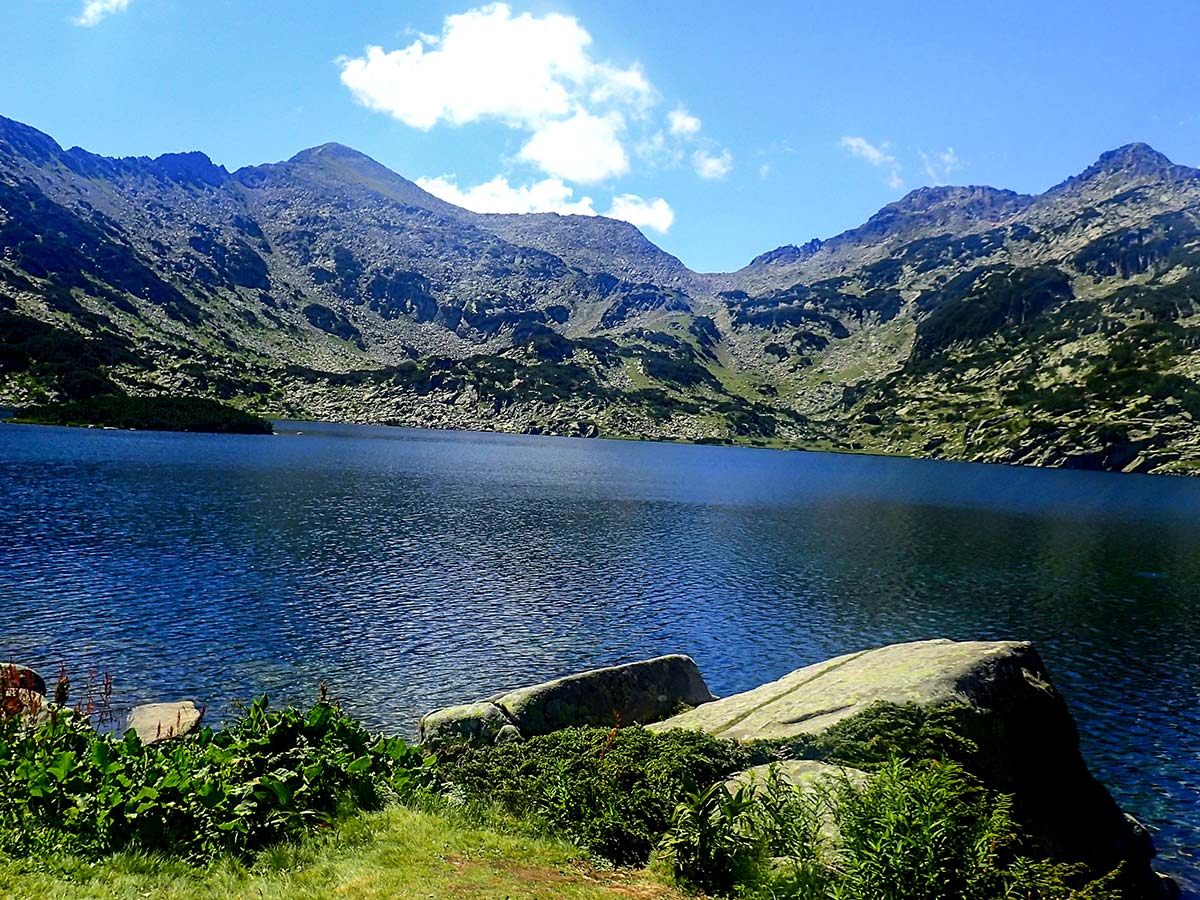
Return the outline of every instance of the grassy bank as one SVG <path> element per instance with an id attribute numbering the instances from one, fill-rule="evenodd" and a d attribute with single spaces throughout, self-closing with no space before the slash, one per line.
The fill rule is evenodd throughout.
<path id="1" fill-rule="evenodd" d="M 83 900 L 87 898 L 194 900 L 241 898 L 260 900 L 323 900 L 330 897 L 393 900 L 491 900 L 504 897 L 513 900 L 676 900 L 684 895 L 644 871 L 620 870 L 592 862 L 569 842 L 521 834 L 518 827 L 472 825 L 466 818 L 449 813 L 393 806 L 344 821 L 328 835 L 275 846 L 246 861 L 229 856 L 199 867 L 172 857 L 124 853 L 94 863 L 68 859 L 51 860 L 48 865 L 12 861 L 0 864 L 0 897 L 27 900 Z"/>
<path id="2" fill-rule="evenodd" d="M 263 697 L 224 728 L 144 746 L 133 732 L 117 735 L 94 731 L 87 715 L 54 708 L 0 722 L 0 896 L 30 898 L 135 897 L 306 897 L 535 898 L 680 897 L 679 890 L 764 900 L 1121 900 L 1113 884 L 1047 858 L 1014 817 L 1010 799 L 985 784 L 986 759 L 961 711 L 883 706 L 789 749 L 806 760 L 856 767 L 871 775 L 835 776 L 818 790 L 788 784 L 774 767 L 751 787 L 730 785 L 731 775 L 777 756 L 689 730 L 653 733 L 642 728 L 572 728 L 518 742 L 486 747 L 446 747 L 431 755 L 398 739 L 373 735 L 331 703 L 319 702 L 309 710 L 272 709 Z"/>

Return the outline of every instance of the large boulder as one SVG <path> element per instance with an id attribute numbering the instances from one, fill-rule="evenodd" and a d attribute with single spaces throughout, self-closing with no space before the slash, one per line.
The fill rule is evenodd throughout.
<path id="1" fill-rule="evenodd" d="M 657 730 L 680 728 L 699 730 L 748 744 L 785 747 L 803 737 L 820 735 L 832 726 L 863 713 L 879 702 L 935 707 L 961 704 L 977 712 L 977 729 L 989 785 L 1014 795 L 1017 815 L 1055 858 L 1086 863 L 1095 874 L 1107 873 L 1123 863 L 1130 897 L 1169 897 L 1169 889 L 1149 868 L 1154 850 L 1143 829 L 1124 815 L 1106 789 L 1091 776 L 1079 752 L 1078 729 L 1033 645 L 1023 642 L 959 642 L 935 640 L 894 645 L 850 654 L 800 669 L 770 684 L 707 704 L 648 727 Z"/>
<path id="2" fill-rule="evenodd" d="M 197 708 L 192 700 L 179 702 L 142 704 L 133 708 L 128 717 L 126 727 L 135 731 L 142 743 L 147 745 L 192 734 L 200 728 L 204 711 Z"/>
<path id="3" fill-rule="evenodd" d="M 682 655 L 669 655 L 645 661 L 587 671 L 510 692 L 470 704 L 436 711 L 421 718 L 420 741 L 429 745 L 453 743 L 487 744 L 518 737 L 527 738 L 574 726 L 621 726 L 656 722 L 684 708 L 712 702 L 713 698 L 692 659 Z"/>

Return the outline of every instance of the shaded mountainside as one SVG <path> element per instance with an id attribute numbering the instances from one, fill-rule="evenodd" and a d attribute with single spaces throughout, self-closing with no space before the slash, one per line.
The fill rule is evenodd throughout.
<path id="1" fill-rule="evenodd" d="M 737 273 L 695 274 L 628 224 L 601 217 L 475 214 L 446 203 L 358 152 L 333 143 L 307 150 L 284 162 L 228 172 L 198 152 L 116 160 L 61 146 L 34 129 L 0 117 L 0 403 L 19 405 L 108 394 L 201 393 L 264 414 L 469 428 L 742 442 L 1121 470 L 1187 472 L 1200 466 L 1200 171 L 1179 166 L 1142 144 L 1112 150 L 1079 175 L 1035 197 L 984 187 L 935 187 L 916 190 L 844 235 L 765 253 Z"/>

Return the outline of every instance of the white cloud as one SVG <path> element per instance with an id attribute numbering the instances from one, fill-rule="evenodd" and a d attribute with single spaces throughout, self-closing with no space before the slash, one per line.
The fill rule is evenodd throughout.
<path id="1" fill-rule="evenodd" d="M 461 127 L 477 123 L 499 123 L 521 133 L 519 152 L 504 158 L 506 174 L 472 187 L 460 187 L 452 176 L 419 181 L 438 196 L 474 210 L 514 212 L 551 211 L 594 214 L 590 197 L 575 198 L 580 185 L 593 185 L 631 174 L 635 160 L 640 166 L 675 167 L 691 163 L 702 178 L 723 178 L 731 169 L 732 155 L 712 140 L 701 136 L 702 121 L 680 103 L 668 112 L 654 109 L 662 98 L 637 62 L 618 63 L 596 56 L 589 33 L 574 16 L 557 13 L 515 13 L 509 3 L 497 2 L 445 17 L 437 35 L 408 29 L 396 49 L 368 45 L 361 54 L 337 60 L 341 82 L 361 105 L 386 114 L 414 129 L 429 130 L 439 126 Z M 664 199 L 649 200 L 624 192 L 613 199 L 613 215 L 665 233 L 675 215 Z M 511 168 L 541 172 L 514 177 Z"/>
<path id="2" fill-rule="evenodd" d="M 759 165 L 758 173 L 761 180 L 766 180 L 772 171 L 772 167 L 769 162 L 765 162 Z"/>
<path id="3" fill-rule="evenodd" d="M 493 117 L 515 126 L 534 126 L 569 113 L 581 99 L 592 94 L 607 99 L 641 99 L 653 90 L 637 67 L 625 69 L 592 60 L 587 49 L 592 39 L 575 18 L 558 14 L 536 17 L 528 13 L 514 16 L 508 4 L 498 3 L 447 17 L 440 37 L 422 36 L 403 49 L 387 52 L 378 46 L 368 47 L 364 57 L 341 60 L 341 80 L 365 106 L 387 112 L 414 128 L 429 129 L 442 120 L 459 125 Z"/>
<path id="4" fill-rule="evenodd" d="M 571 118 L 548 123 L 538 128 L 519 153 L 519 158 L 533 163 L 550 175 L 582 183 L 595 183 L 611 177 L 627 174 L 630 169 L 629 159 L 619 137 L 624 125 L 622 118 L 616 112 L 605 116 L 596 116 L 579 109 Z"/>
<path id="5" fill-rule="evenodd" d="M 622 194 L 613 198 L 612 204 L 606 216 L 628 222 L 640 228 L 645 227 L 664 234 L 668 232 L 674 221 L 676 215 L 666 200 L 659 198 L 648 200 L 633 194 Z"/>
<path id="6" fill-rule="evenodd" d="M 851 155 L 863 160 L 877 168 L 885 168 L 889 170 L 885 181 L 892 190 L 899 190 L 903 188 L 904 182 L 901 176 L 901 167 L 897 159 L 891 152 L 891 145 L 886 141 L 879 145 L 874 145 L 864 138 L 859 136 L 843 136 L 838 144 L 843 148 L 849 151 Z"/>
<path id="7" fill-rule="evenodd" d="M 684 107 L 680 106 L 668 114 L 668 128 L 671 134 L 678 137 L 689 137 L 698 133 L 702 127 L 700 119 L 688 113 Z"/>
<path id="8" fill-rule="evenodd" d="M 702 178 L 709 180 L 724 178 L 732 169 L 732 154 L 727 150 L 722 150 L 718 155 L 711 154 L 704 150 L 697 150 L 692 157 L 693 166 L 697 174 Z"/>
<path id="9" fill-rule="evenodd" d="M 479 213 L 521 213 L 554 212 L 565 214 L 596 215 L 590 196 L 574 199 L 574 190 L 558 178 L 548 178 L 528 185 L 513 187 L 504 176 L 498 176 L 485 183 L 466 189 L 459 188 L 455 176 L 441 176 L 436 178 L 419 178 L 416 183 L 423 189 L 448 202 Z"/>
<path id="10" fill-rule="evenodd" d="M 921 156 L 925 173 L 930 180 L 931 184 L 939 185 L 948 182 L 951 175 L 962 167 L 962 162 L 951 146 L 943 151 L 931 154 L 921 151 Z"/>
<path id="11" fill-rule="evenodd" d="M 587 196 L 576 199 L 572 188 L 557 178 L 548 178 L 526 185 L 514 186 L 502 175 L 470 188 L 461 188 L 452 174 L 431 178 L 419 178 L 416 183 L 423 189 L 446 201 L 478 213 L 540 213 L 549 212 L 592 216 L 597 215 L 592 198 Z M 606 216 L 665 233 L 673 225 L 675 213 L 663 198 L 648 200 L 634 194 L 625 193 L 614 197 Z"/>
<path id="12" fill-rule="evenodd" d="M 78 17 L 73 20 L 76 25 L 87 27 L 95 26 L 110 15 L 121 12 L 128 8 L 132 0 L 87 0 L 84 5 Z"/>
<path id="13" fill-rule="evenodd" d="M 622 141 L 627 116 L 642 117 L 658 97 L 638 65 L 624 67 L 593 58 L 588 49 L 592 38 L 574 17 L 551 13 L 540 17 L 527 13 L 515 15 L 507 4 L 498 3 L 446 17 L 441 36 L 419 35 L 409 46 L 389 52 L 378 46 L 368 47 L 362 57 L 339 60 L 342 81 L 362 105 L 388 114 L 412 127 L 427 130 L 442 122 L 457 126 L 491 119 L 533 133 L 519 156 L 551 175 L 589 183 L 629 172 L 629 160 Z"/>

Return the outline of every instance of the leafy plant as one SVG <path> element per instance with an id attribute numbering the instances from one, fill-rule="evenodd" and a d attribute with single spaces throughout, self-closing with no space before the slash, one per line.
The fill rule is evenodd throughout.
<path id="1" fill-rule="evenodd" d="M 321 701 L 305 713 L 294 709 L 270 710 L 266 697 L 253 701 L 242 717 L 220 732 L 208 728 L 189 738 L 144 746 L 132 731 L 120 737 L 94 731 L 86 717 L 55 710 L 38 725 L 18 716 L 0 726 L 0 851 L 12 856 L 64 853 L 96 858 L 128 847 L 206 860 L 224 853 L 242 854 L 326 826 L 353 809 L 377 809 L 389 798 L 406 796 L 429 783 L 429 771 L 422 755 L 399 738 L 376 738 L 334 706 Z"/>
<path id="2" fill-rule="evenodd" d="M 765 861 L 765 844 L 759 822 L 755 821 L 755 805 L 750 786 L 746 785 L 731 790 L 721 781 L 701 792 L 691 794 L 676 806 L 672 827 L 659 844 L 659 849 L 670 861 L 677 881 L 686 886 L 704 891 L 725 893 L 756 878 Z"/>

